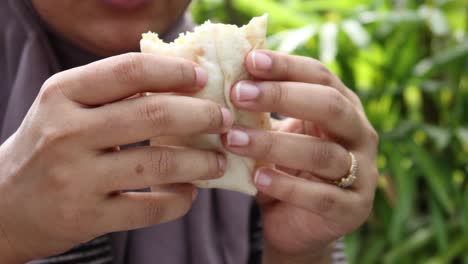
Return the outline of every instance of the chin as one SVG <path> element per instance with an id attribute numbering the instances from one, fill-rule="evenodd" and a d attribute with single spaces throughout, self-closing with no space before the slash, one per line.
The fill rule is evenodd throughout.
<path id="1" fill-rule="evenodd" d="M 111 26 L 102 26 L 83 31 L 77 38 L 73 40 L 73 41 L 84 49 L 90 51 L 95 54 L 103 56 L 109 56 L 116 55 L 128 52 L 139 51 L 139 42 L 141 38 L 141 34 L 148 31 L 159 31 L 160 33 L 165 32 L 166 29 L 156 29 L 149 24 L 141 23 L 136 25 L 129 25 L 129 24 L 118 26 L 117 25 Z"/>
<path id="2" fill-rule="evenodd" d="M 104 0 L 63 0 L 59 1 L 53 0 L 32 0 L 34 6 L 39 15 L 52 29 L 77 45 L 100 56 L 109 56 L 131 51 L 135 51 L 139 50 L 139 41 L 143 32 L 152 31 L 161 34 L 165 33 L 177 20 L 185 11 L 190 1 L 186 0 L 146 0 L 139 8 L 125 9 L 115 8 L 106 4 Z"/>

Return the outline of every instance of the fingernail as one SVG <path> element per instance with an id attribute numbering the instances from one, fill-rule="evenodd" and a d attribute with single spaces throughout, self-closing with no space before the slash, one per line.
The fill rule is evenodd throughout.
<path id="1" fill-rule="evenodd" d="M 196 199 L 198 192 L 197 188 L 195 187 L 193 191 L 192 192 L 192 202 Z"/>
<path id="2" fill-rule="evenodd" d="M 271 185 L 272 179 L 270 175 L 268 175 L 261 170 L 257 170 L 257 172 L 254 178 L 254 181 L 256 185 L 258 185 L 267 187 Z"/>
<path id="3" fill-rule="evenodd" d="M 198 87 L 203 88 L 207 84 L 208 76 L 206 72 L 202 67 L 198 66 L 195 67 L 196 77 L 196 83 Z"/>
<path id="4" fill-rule="evenodd" d="M 231 111 L 229 109 L 222 107 L 224 108 L 221 108 L 222 115 L 223 121 L 223 126 L 224 128 L 228 128 L 232 127 L 233 123 L 233 117 Z"/>
<path id="5" fill-rule="evenodd" d="M 220 171 L 224 173 L 224 172 L 226 168 L 226 157 L 225 159 L 224 155 L 218 153 L 217 156 L 218 167 L 220 170 Z"/>
<path id="6" fill-rule="evenodd" d="M 272 59 L 266 54 L 262 52 L 259 52 L 255 51 L 253 52 L 252 53 L 252 57 L 253 65 L 254 69 L 261 71 L 267 71 L 271 69 L 272 65 Z"/>
<path id="7" fill-rule="evenodd" d="M 230 130 L 227 135 L 227 144 L 230 146 L 247 146 L 249 143 L 250 139 L 248 134 L 240 130 Z"/>
<path id="8" fill-rule="evenodd" d="M 235 89 L 236 97 L 237 101 L 243 102 L 244 101 L 252 101 L 256 99 L 259 96 L 260 92 L 259 88 L 257 86 L 250 82 L 241 81 L 236 85 Z"/>

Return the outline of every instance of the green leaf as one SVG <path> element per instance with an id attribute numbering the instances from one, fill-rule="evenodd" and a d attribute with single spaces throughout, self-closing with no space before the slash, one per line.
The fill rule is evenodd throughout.
<path id="1" fill-rule="evenodd" d="M 427 200 L 429 200 L 429 205 L 431 216 L 431 224 L 435 234 L 435 236 L 439 250 L 439 252 L 443 252 L 447 250 L 448 246 L 448 230 L 446 224 L 445 224 L 443 219 L 443 215 L 439 207 L 432 197 L 431 197 Z"/>
<path id="2" fill-rule="evenodd" d="M 346 33 L 349 38 L 354 44 L 355 45 L 360 48 L 366 47 L 369 43 L 370 41 L 370 37 L 367 31 L 362 26 L 358 21 L 349 19 L 351 20 L 347 20 L 343 21 L 342 26 L 343 31 Z"/>
<path id="3" fill-rule="evenodd" d="M 337 43 L 338 28 L 337 24 L 332 22 L 328 22 L 321 26 L 320 35 L 320 60 L 325 63 L 329 63 L 335 60 L 338 50 L 338 41 Z"/>
<path id="4" fill-rule="evenodd" d="M 463 253 L 468 251 L 468 236 L 461 236 L 456 240 L 452 242 L 451 247 L 446 250 L 442 255 L 432 259 L 427 262 L 429 264 L 435 264 L 454 263 L 454 258 L 455 258 Z"/>
<path id="5" fill-rule="evenodd" d="M 435 35 L 440 36 L 447 35 L 449 32 L 449 26 L 447 21 L 442 11 L 436 8 L 433 8 L 426 5 L 422 5 L 419 9 L 418 12 L 426 21 L 426 22 L 431 30 Z"/>
<path id="6" fill-rule="evenodd" d="M 451 131 L 450 131 L 446 128 L 430 125 L 426 125 L 428 124 L 422 126 L 422 128 L 434 142 L 438 150 L 441 150 L 448 146 L 450 142 L 451 138 Z"/>
<path id="7" fill-rule="evenodd" d="M 415 204 L 416 188 L 416 179 L 414 171 L 412 169 L 413 165 L 410 159 L 401 155 L 392 155 L 388 158 L 390 167 L 393 172 L 393 177 L 395 181 L 396 189 L 398 197 L 396 208 L 393 212 L 391 224 L 388 229 L 388 236 L 392 244 L 393 245 L 397 245 L 402 239 L 405 233 L 407 227 L 406 224 L 412 215 Z M 403 146 L 393 148 L 393 150 L 402 149 Z"/>
<path id="8" fill-rule="evenodd" d="M 354 264 L 357 260 L 357 258 L 361 242 L 360 237 L 357 232 L 355 232 L 345 236 L 345 253 L 349 262 Z"/>
<path id="9" fill-rule="evenodd" d="M 450 214 L 454 213 L 454 206 L 449 196 L 449 190 L 447 186 L 447 182 L 450 177 L 450 172 L 445 169 L 441 163 L 436 161 L 426 150 L 417 144 L 413 144 L 411 148 L 414 158 L 422 172 L 423 176 L 426 180 L 430 188 L 431 192 L 435 195 L 435 199 L 443 206 L 444 210 Z"/>
<path id="10" fill-rule="evenodd" d="M 258 16 L 268 12 L 270 21 L 269 23 L 269 27 L 273 27 L 274 29 L 283 28 L 297 28 L 302 27 L 313 22 L 311 18 L 304 15 L 298 13 L 286 7 L 282 4 L 275 1 L 261 0 L 237 0 L 233 1 L 233 5 L 237 8 L 241 10 L 251 16 Z"/>
<path id="11" fill-rule="evenodd" d="M 465 152 L 468 152 L 468 128 L 465 128 L 461 127 L 456 130 L 456 134 L 458 138 L 462 144 L 462 146 Z"/>
<path id="12" fill-rule="evenodd" d="M 278 51 L 286 53 L 290 53 L 296 50 L 300 46 L 305 44 L 308 40 L 314 36 L 317 30 L 315 25 L 310 25 L 294 30 L 286 31 L 281 33 L 281 39 L 279 42 L 277 49 Z"/>
<path id="13" fill-rule="evenodd" d="M 383 238 L 376 236 L 373 240 L 374 242 L 365 250 L 362 258 L 359 262 L 359 263 L 366 264 L 372 264 L 377 263 L 379 259 L 380 259 L 385 248 L 385 241 Z"/>
<path id="14" fill-rule="evenodd" d="M 383 260 L 384 263 L 397 263 L 397 260 L 401 257 L 408 256 L 414 251 L 426 245 L 432 239 L 434 234 L 432 230 L 426 227 L 422 227 L 413 234 L 409 236 L 400 244 L 391 249 L 388 253 L 384 255 Z"/>
<path id="15" fill-rule="evenodd" d="M 439 70 L 447 70 L 443 66 L 449 63 L 451 63 L 457 60 L 468 60 L 468 40 L 465 41 L 457 45 L 457 46 L 446 49 L 433 56 L 434 57 L 424 59 L 417 64 L 414 69 L 415 75 L 419 76 L 423 76 L 431 72 Z"/>

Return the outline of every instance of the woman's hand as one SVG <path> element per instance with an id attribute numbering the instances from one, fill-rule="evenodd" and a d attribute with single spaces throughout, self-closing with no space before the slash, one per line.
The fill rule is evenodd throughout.
<path id="1" fill-rule="evenodd" d="M 207 79 L 206 72 L 185 60 L 145 54 L 127 54 L 107 59 L 57 74 L 46 81 L 18 131 L 0 146 L 0 262 L 5 263 L 21 262 L 62 252 L 77 244 L 109 232 L 138 228 L 157 224 L 180 217 L 188 210 L 196 193 L 192 185 L 178 183 L 219 177 L 223 174 L 225 158 L 217 153 L 187 148 L 159 147 L 141 147 L 119 150 L 117 146 L 145 140 L 152 137 L 164 135 L 186 135 L 205 132 L 212 133 L 226 132 L 232 124 L 230 113 L 212 102 L 183 96 L 157 95 L 124 99 L 143 92 L 194 92 L 205 86 Z M 169 189 L 156 192 L 120 192 L 126 190 L 140 189 L 157 184 L 173 184 Z"/>
<path id="2" fill-rule="evenodd" d="M 238 127 L 230 131 L 224 139 L 227 148 L 234 153 L 274 163 L 276 168 L 259 168 L 255 176 L 255 184 L 260 192 L 270 198 L 260 197 L 259 201 L 262 211 L 264 234 L 266 245 L 264 263 L 316 263 L 324 259 L 328 248 L 333 241 L 359 227 L 367 218 L 371 211 L 378 172 L 376 166 L 378 136 L 368 121 L 358 98 L 355 94 L 344 86 L 340 80 L 316 60 L 303 57 L 284 55 L 266 50 L 257 50 L 247 55 L 246 66 L 256 81 L 243 81 L 234 86 L 231 93 L 231 100 L 238 108 L 250 111 L 276 112 L 291 118 L 276 123 L 276 131 L 264 131 Z M 358 163 L 357 179 L 351 187 L 344 189 L 337 186 L 334 182 L 348 175 L 351 164 L 350 152 L 354 154 Z"/>

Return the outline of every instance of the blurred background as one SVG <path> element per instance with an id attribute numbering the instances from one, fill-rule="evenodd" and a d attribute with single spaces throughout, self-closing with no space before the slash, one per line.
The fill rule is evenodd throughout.
<path id="1" fill-rule="evenodd" d="M 280 51 L 318 58 L 329 66 L 352 89 L 361 97 L 370 120 L 379 133 L 381 140 L 378 164 L 380 172 L 379 183 L 373 213 L 365 226 L 346 237 L 346 253 L 351 263 L 468 263 L 468 113 L 464 112 L 468 104 L 468 0 L 233 0 L 196 0 L 192 6 L 192 14 L 197 22 L 201 23 L 208 19 L 222 23 L 245 24 L 253 17 L 266 13 L 270 14 L 268 47 Z"/>

